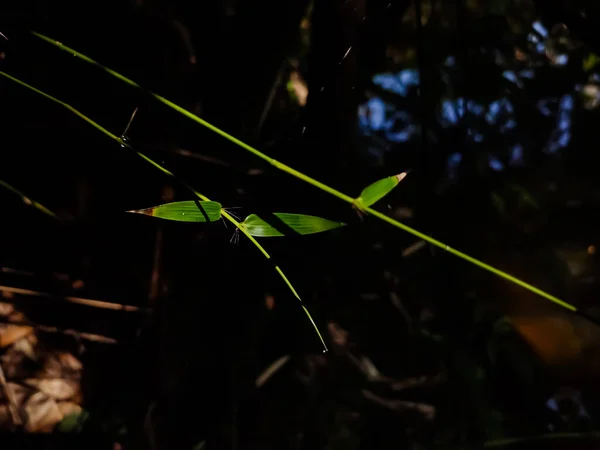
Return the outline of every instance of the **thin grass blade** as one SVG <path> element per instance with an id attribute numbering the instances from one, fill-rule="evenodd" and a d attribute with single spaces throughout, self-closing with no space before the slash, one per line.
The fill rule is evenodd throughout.
<path id="1" fill-rule="evenodd" d="M 145 215 L 166 220 L 182 222 L 213 222 L 219 220 L 221 216 L 221 211 L 222 207 L 220 203 L 212 201 L 179 201 L 156 206 L 144 209 L 132 210 L 126 212 Z"/>
<path id="2" fill-rule="evenodd" d="M 0 185 L 9 191 L 20 197 L 24 203 L 32 207 L 37 209 L 41 212 L 55 219 L 59 219 L 58 215 L 53 212 L 43 205 L 36 201 L 31 199 L 31 198 L 11 185 L 1 180 L 0 181 Z"/>
<path id="3" fill-rule="evenodd" d="M 347 225 L 345 223 L 337 222 L 315 216 L 299 214 L 283 213 L 272 213 L 281 221 L 299 234 L 304 235 L 313 234 L 327 231 Z M 250 214 L 241 224 L 250 235 L 257 237 L 277 237 L 286 235 L 255 214 Z"/>
<path id="4" fill-rule="evenodd" d="M 406 177 L 407 172 L 402 173 L 379 180 L 364 189 L 356 200 L 357 206 L 360 207 L 369 207 L 371 206 L 384 197 L 390 192 Z"/>

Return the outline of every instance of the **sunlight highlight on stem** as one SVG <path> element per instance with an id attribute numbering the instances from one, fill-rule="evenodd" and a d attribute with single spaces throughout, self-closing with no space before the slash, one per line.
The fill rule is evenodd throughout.
<path id="1" fill-rule="evenodd" d="M 32 31 L 33 35 L 86 62 L 98 67 L 129 85 L 136 88 L 142 89 L 158 100 L 181 114 L 221 136 L 240 147 L 274 166 L 278 169 L 299 179 L 350 204 L 355 205 L 355 199 L 276 160 L 238 139 L 187 110 L 165 98 L 147 90 L 132 80 L 63 44 L 39 33 Z M 536 294 L 568 310 L 582 314 L 576 307 L 524 281 L 449 246 L 417 230 L 391 218 L 369 207 L 363 207 L 363 211 L 395 227 L 413 235 L 462 259 L 474 265 Z"/>
<path id="2" fill-rule="evenodd" d="M 186 182 L 177 177 L 175 174 L 131 146 L 127 141 L 111 132 L 70 105 L 0 70 L 0 75 L 60 105 L 76 115 L 92 126 L 120 144 L 124 148 L 128 149 L 135 153 L 141 158 L 165 174 L 178 180 L 195 195 L 202 200 L 207 201 L 211 200 L 199 192 L 192 187 Z M 328 348 L 321 333 L 308 310 L 305 306 L 301 298 L 283 271 L 275 264 L 274 269 L 280 276 L 295 298 L 300 301 L 302 309 L 311 323 L 323 347 L 323 352 L 327 352 Z M 221 210 L 221 215 L 239 229 L 255 246 L 263 255 L 266 259 L 272 261 L 270 254 L 264 248 L 253 236 L 249 234 L 243 226 L 225 210 Z M 18 193 L 15 189 L 11 187 L 12 191 Z M 0 181 L 0 184 L 4 186 L 6 184 Z"/>

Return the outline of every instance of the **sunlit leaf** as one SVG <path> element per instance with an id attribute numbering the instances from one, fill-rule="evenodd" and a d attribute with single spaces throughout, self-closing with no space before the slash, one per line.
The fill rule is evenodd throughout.
<path id="1" fill-rule="evenodd" d="M 356 200 L 357 206 L 362 207 L 369 207 L 378 201 L 386 195 L 401 181 L 407 176 L 407 171 L 399 174 L 381 179 L 365 188 Z"/>
<path id="2" fill-rule="evenodd" d="M 300 214 L 280 213 L 273 213 L 279 220 L 299 234 L 304 235 L 317 233 L 326 231 L 341 227 L 345 225 L 344 223 L 331 221 L 320 217 Z M 269 237 L 284 236 L 285 234 L 255 214 L 251 214 L 243 221 L 242 225 L 250 235 L 258 237 Z"/>
<path id="3" fill-rule="evenodd" d="M 222 207 L 220 203 L 212 201 L 179 201 L 165 204 L 145 209 L 133 210 L 126 212 L 141 214 L 162 219 L 183 222 L 212 222 L 218 220 L 221 216 L 221 211 Z"/>

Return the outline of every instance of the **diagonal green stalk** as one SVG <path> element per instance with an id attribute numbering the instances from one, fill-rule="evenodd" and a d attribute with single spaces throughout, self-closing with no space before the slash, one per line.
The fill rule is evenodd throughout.
<path id="1" fill-rule="evenodd" d="M 22 199 L 24 203 L 37 209 L 41 212 L 55 219 L 59 219 L 59 217 L 53 212 L 38 202 L 32 199 L 14 187 L 4 181 L 0 180 L 0 186 L 1 186 L 10 191 L 18 196 Z"/>
<path id="2" fill-rule="evenodd" d="M 122 147 L 130 150 L 135 153 L 141 158 L 165 174 L 179 181 L 196 196 L 202 200 L 207 201 L 211 200 L 196 190 L 187 183 L 176 176 L 175 174 L 131 146 L 127 141 L 111 132 L 70 105 L 0 70 L 0 75 L 58 104 L 78 116 L 86 122 L 107 136 L 119 143 Z M 301 298 L 287 277 L 279 266 L 274 263 L 274 268 L 295 297 L 300 303 L 303 310 L 312 325 L 320 340 L 323 347 L 323 352 L 327 352 L 327 347 L 321 333 Z M 247 237 L 264 256 L 267 260 L 271 260 L 271 256 L 259 242 L 251 235 L 247 231 L 237 220 L 224 210 L 220 213 Z"/>
<path id="3" fill-rule="evenodd" d="M 391 218 L 369 207 L 365 207 L 361 210 L 395 227 L 411 234 L 464 260 L 482 269 L 490 272 L 538 295 L 568 310 L 582 314 L 576 307 L 526 282 L 449 246 L 417 230 Z M 199 117 L 158 94 L 149 92 L 154 98 L 190 119 L 216 133 L 247 151 L 269 163 L 276 168 L 301 180 L 350 204 L 355 205 L 355 199 L 300 172 L 272 158 Z M 90 58 L 66 46 L 39 33 L 31 31 L 33 35 L 83 60 L 100 68 L 129 85 L 136 88 L 143 89 L 139 84 Z"/>

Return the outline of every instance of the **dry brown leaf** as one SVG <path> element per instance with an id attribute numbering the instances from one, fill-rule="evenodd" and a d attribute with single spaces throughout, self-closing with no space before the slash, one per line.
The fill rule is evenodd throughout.
<path id="1" fill-rule="evenodd" d="M 78 414 L 82 412 L 83 411 L 82 407 L 75 403 L 70 401 L 66 401 L 68 402 L 59 402 L 57 405 L 60 411 L 63 415 L 65 417 L 72 414 Z"/>
<path id="2" fill-rule="evenodd" d="M 5 430 L 12 429 L 15 423 L 15 418 L 11 410 L 11 406 L 6 397 L 6 393 L 10 391 L 15 409 L 17 410 L 13 412 L 19 416 L 16 420 L 21 420 L 21 415 L 20 411 L 22 410 L 21 406 L 25 402 L 32 391 L 15 383 L 8 382 L 5 389 L 3 402 L 0 406 L 0 428 Z"/>
<path id="3" fill-rule="evenodd" d="M 14 345 L 14 349 L 22 353 L 32 360 L 37 360 L 37 355 L 32 344 L 29 339 L 30 335 L 16 341 Z"/>
<path id="4" fill-rule="evenodd" d="M 397 207 L 399 208 L 395 208 L 392 212 L 392 216 L 397 219 L 402 220 L 410 219 L 413 218 L 414 214 L 412 210 L 412 209 L 404 207 Z"/>
<path id="5" fill-rule="evenodd" d="M 63 378 L 67 377 L 71 379 L 75 378 L 79 378 L 82 368 L 82 364 L 79 360 L 69 353 L 65 352 L 58 353 L 53 353 L 45 357 L 44 361 L 43 374 L 45 378 Z"/>
<path id="6" fill-rule="evenodd" d="M 32 333 L 27 336 L 27 338 L 28 342 L 33 346 L 35 347 L 38 343 L 38 338 L 36 334 L 34 333 Z"/>
<path id="7" fill-rule="evenodd" d="M 4 317 L 8 316 L 12 313 L 14 312 L 14 305 L 10 304 L 11 303 L 0 302 L 0 316 Z"/>
<path id="8" fill-rule="evenodd" d="M 42 392 L 37 392 L 30 397 L 24 406 L 26 418 L 25 429 L 30 432 L 52 432 L 55 427 L 64 417 L 54 400 Z"/>
<path id="9" fill-rule="evenodd" d="M 5 348 L 11 345 L 18 340 L 24 337 L 33 332 L 33 328 L 29 327 L 12 325 L 8 325 L 4 329 L 0 331 L 0 348 Z"/>
<path id="10" fill-rule="evenodd" d="M 275 300 L 274 296 L 270 295 L 266 295 L 265 298 L 265 303 L 267 310 L 272 311 L 275 306 Z"/>
<path id="11" fill-rule="evenodd" d="M 344 329 L 336 323 L 332 321 L 328 325 L 328 330 L 334 343 L 342 347 L 347 344 L 349 334 L 347 330 Z"/>
<path id="12" fill-rule="evenodd" d="M 0 429 L 3 429 L 12 424 L 12 419 L 11 414 L 9 408 L 9 406 L 5 404 L 0 404 Z"/>
<path id="13" fill-rule="evenodd" d="M 58 356 L 54 354 L 44 355 L 43 370 L 39 375 L 42 375 L 46 378 L 59 378 L 63 376 L 63 366 Z"/>
<path id="14" fill-rule="evenodd" d="M 67 400 L 72 398 L 79 393 L 79 385 L 76 381 L 60 378 L 56 378 L 52 379 L 28 379 L 24 380 L 24 384 L 37 389 L 55 400 Z"/>
<path id="15" fill-rule="evenodd" d="M 295 72 L 290 73 L 290 77 L 289 82 L 298 100 L 298 104 L 301 106 L 305 106 L 306 104 L 308 93 L 308 88 L 305 82 L 299 72 L 293 71 Z"/>
<path id="16" fill-rule="evenodd" d="M 81 371 L 83 368 L 83 364 L 74 356 L 70 353 L 62 352 L 58 354 L 59 360 L 64 368 L 73 371 Z"/>
<path id="17" fill-rule="evenodd" d="M 14 346 L 8 348 L 0 358 L 0 362 L 4 370 L 5 375 L 7 379 L 14 379 L 26 376 L 32 376 L 32 368 L 23 363 L 30 359 L 25 354 L 20 351 L 15 349 Z"/>
<path id="18" fill-rule="evenodd" d="M 11 390 L 13 394 L 15 401 L 16 405 L 20 408 L 25 401 L 26 401 L 28 397 L 34 393 L 32 389 L 13 382 L 8 382 L 7 385 Z"/>

